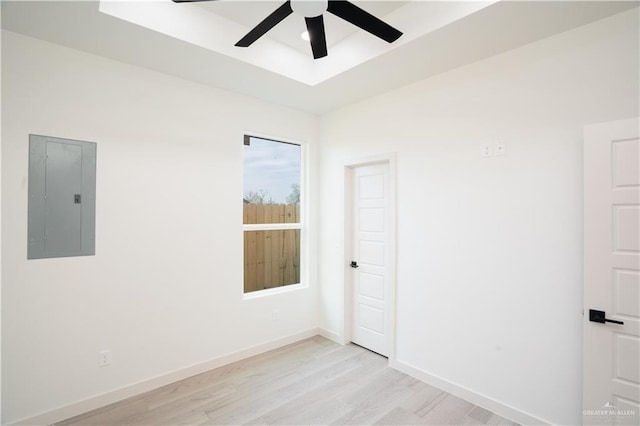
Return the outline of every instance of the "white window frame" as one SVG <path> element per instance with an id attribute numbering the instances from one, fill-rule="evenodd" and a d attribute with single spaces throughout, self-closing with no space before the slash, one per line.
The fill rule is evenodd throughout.
<path id="1" fill-rule="evenodd" d="M 267 296 L 295 291 L 308 287 L 308 254 L 307 231 L 306 227 L 307 219 L 307 191 L 308 187 L 307 170 L 307 147 L 305 142 L 269 135 L 245 131 L 242 136 L 255 138 L 267 140 L 279 143 L 286 143 L 300 146 L 301 151 L 300 156 L 300 211 L 298 223 L 264 224 L 242 224 L 242 236 L 244 241 L 244 233 L 248 231 L 293 230 L 300 230 L 300 282 L 270 289 L 259 290 L 247 293 L 244 292 L 244 247 L 243 245 L 242 256 L 243 276 L 241 288 L 243 300 L 247 300 L 259 298 Z M 243 160 L 243 170 L 242 175 L 244 180 L 244 157 Z M 244 181 L 241 186 L 244 188 Z"/>

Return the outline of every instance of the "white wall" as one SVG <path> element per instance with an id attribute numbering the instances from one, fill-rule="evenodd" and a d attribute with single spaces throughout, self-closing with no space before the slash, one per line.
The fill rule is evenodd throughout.
<path id="1" fill-rule="evenodd" d="M 2 244 L 0 243 L 0 424 L 3 424 L 2 407 L 2 367 L 2 324 Z M 2 136 L 0 130 L 0 242 L 2 241 L 2 193 L 1 189 L 2 185 Z M 2 33 L 0 30 L 0 76 L 1 78 L 2 60 Z M 0 99 L 1 99 L 2 88 L 1 79 L 0 77 Z M 0 100 L 0 117 L 2 116 L 2 103 Z M 2 8 L 0 6 L 0 23 L 1 21 L 2 14 L 1 12 Z"/>
<path id="2" fill-rule="evenodd" d="M 314 116 L 21 36 L 5 31 L 2 41 L 2 228 L 3 422 L 9 423 L 188 366 L 317 328 L 317 286 L 254 300 L 242 301 L 242 135 L 245 130 L 309 143 L 313 155 L 318 120 Z M 26 261 L 28 133 L 98 142 L 96 256 Z M 98 368 L 98 351 L 111 349 L 114 363 L 106 368 Z M 272 309 L 279 309 L 279 321 L 272 321 Z M 311 231 L 311 249 L 316 243 Z"/>
<path id="3" fill-rule="evenodd" d="M 356 157 L 397 152 L 397 365 L 429 377 L 438 377 L 463 393 L 465 389 L 483 401 L 498 400 L 505 414 L 511 413 L 510 407 L 533 418 L 557 424 L 581 424 L 582 256 L 582 130 L 584 124 L 638 116 L 638 14 L 634 10 L 327 114 L 321 120 L 320 272 L 323 328 L 342 335 L 343 268 L 342 193 L 344 163 Z M 481 145 L 499 142 L 506 143 L 506 157 L 481 159 Z"/>

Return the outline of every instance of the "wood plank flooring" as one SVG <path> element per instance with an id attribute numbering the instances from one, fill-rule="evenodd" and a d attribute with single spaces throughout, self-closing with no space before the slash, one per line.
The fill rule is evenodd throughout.
<path id="1" fill-rule="evenodd" d="M 387 366 L 387 359 L 353 344 L 342 346 L 321 337 L 317 336 L 254 357 L 218 368 L 64 421 L 60 425 L 344 425 L 516 425 L 504 418 L 410 377 Z"/>

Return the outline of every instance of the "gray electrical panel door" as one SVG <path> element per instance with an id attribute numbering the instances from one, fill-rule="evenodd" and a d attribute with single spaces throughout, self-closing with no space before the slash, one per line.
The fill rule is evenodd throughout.
<path id="1" fill-rule="evenodd" d="M 29 156 L 28 259 L 91 255 L 95 255 L 95 204 L 96 170 L 96 143 L 35 135 L 29 135 Z"/>

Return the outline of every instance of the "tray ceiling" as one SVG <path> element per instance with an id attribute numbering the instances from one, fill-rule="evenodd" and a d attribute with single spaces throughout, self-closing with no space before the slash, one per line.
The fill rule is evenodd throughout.
<path id="1" fill-rule="evenodd" d="M 313 113 L 320 114 L 380 93 L 466 65 L 638 6 L 638 2 L 622 1 L 455 1 L 355 1 L 359 6 L 404 32 L 403 36 L 391 45 L 347 23 L 327 19 L 330 56 L 314 61 L 307 43 L 299 38 L 303 19 L 291 15 L 270 33 L 248 48 L 238 48 L 233 45 L 281 2 L 232 0 L 194 4 L 174 3 L 170 0 L 116 1 L 12 1 L 2 0 L 2 28 L 93 54 L 143 67 L 211 86 L 259 98 L 274 103 Z"/>

